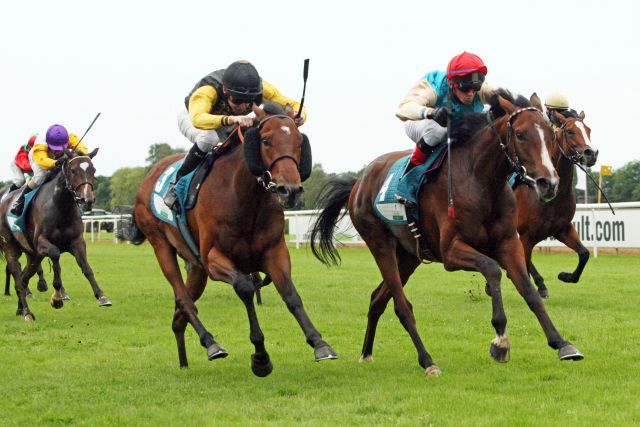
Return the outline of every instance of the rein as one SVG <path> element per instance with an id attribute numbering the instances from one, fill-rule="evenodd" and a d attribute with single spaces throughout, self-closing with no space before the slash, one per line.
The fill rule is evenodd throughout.
<path id="1" fill-rule="evenodd" d="M 525 107 L 512 112 L 507 119 L 507 140 L 505 145 L 502 141 L 502 138 L 493 125 L 490 125 L 499 142 L 501 148 L 504 154 L 512 168 L 512 171 L 516 173 L 523 181 L 529 185 L 535 185 L 535 180 L 528 175 L 526 169 L 522 164 L 517 154 L 515 147 L 515 142 L 513 142 L 513 160 L 508 151 L 508 146 L 512 139 L 513 130 L 512 125 L 512 121 L 515 116 L 526 111 L 534 111 L 541 113 L 536 107 Z"/>

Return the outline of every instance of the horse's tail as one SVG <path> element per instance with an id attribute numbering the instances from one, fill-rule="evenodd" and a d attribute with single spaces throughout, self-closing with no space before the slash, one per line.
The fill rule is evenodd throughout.
<path id="1" fill-rule="evenodd" d="M 341 175 L 334 178 L 330 179 L 322 189 L 318 197 L 316 204 L 316 209 L 322 209 L 313 226 L 310 239 L 311 248 L 314 256 L 326 265 L 338 265 L 341 259 L 333 241 L 333 236 L 337 222 L 347 213 L 341 210 L 347 207 L 351 192 L 357 180 L 356 177 L 349 175 Z M 319 235 L 319 249 L 316 245 L 316 239 Z"/>
<path id="2" fill-rule="evenodd" d="M 139 245 L 145 241 L 146 237 L 138 227 L 135 220 L 135 216 L 133 210 L 130 215 L 122 215 L 120 221 L 119 219 L 119 224 L 117 236 L 118 239 L 126 240 L 130 242 L 135 245 Z"/>

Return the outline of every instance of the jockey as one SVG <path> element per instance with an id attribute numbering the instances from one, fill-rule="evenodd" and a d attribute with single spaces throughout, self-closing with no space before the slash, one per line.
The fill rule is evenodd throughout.
<path id="1" fill-rule="evenodd" d="M 178 180 L 195 169 L 207 153 L 216 145 L 225 141 L 236 126 L 248 127 L 253 124 L 254 118 L 251 110 L 254 103 L 260 105 L 263 99 L 272 101 L 283 107 L 288 104 L 295 110 L 299 109 L 299 103 L 283 95 L 271 84 L 261 79 L 256 69 L 250 62 L 242 60 L 231 63 L 226 69 L 214 71 L 200 80 L 185 99 L 185 105 L 179 112 L 177 118 L 180 132 L 194 144 L 188 153 L 164 197 L 165 204 L 172 209 L 176 199 L 174 187 Z M 295 120 L 298 127 L 306 121 L 306 109 L 303 108 L 301 116 Z"/>
<path id="2" fill-rule="evenodd" d="M 11 162 L 10 165 L 13 175 L 13 182 L 8 192 L 10 192 L 19 188 L 26 183 L 25 174 L 31 176 L 33 171 L 29 163 L 28 155 L 35 142 L 38 135 L 34 134 L 29 139 L 27 143 L 21 146 L 15 157 Z"/>
<path id="3" fill-rule="evenodd" d="M 572 115 L 575 111 L 570 109 L 568 99 L 562 92 L 558 91 L 554 91 L 547 96 L 545 100 L 544 104 L 546 108 L 546 112 L 547 116 L 554 128 L 561 127 L 562 125 L 556 117 L 555 114 L 557 112 L 567 117 Z"/>
<path id="4" fill-rule="evenodd" d="M 54 124 L 47 129 L 45 140 L 38 136 L 33 146 L 28 155 L 29 163 L 33 172 L 33 177 L 22 187 L 18 196 L 13 202 L 10 210 L 11 214 L 17 216 L 21 215 L 24 208 L 25 198 L 24 196 L 43 183 L 47 177 L 49 171 L 61 167 L 64 162 L 63 154 L 66 147 L 82 154 L 87 154 L 88 150 L 86 147 L 74 133 L 69 134 L 64 126 L 58 124 Z"/>
<path id="5" fill-rule="evenodd" d="M 436 146 L 446 139 L 446 133 L 447 117 L 453 112 L 481 112 L 494 94 L 494 89 L 484 83 L 487 72 L 487 68 L 481 59 L 475 55 L 464 51 L 450 60 L 446 72 L 437 70 L 426 73 L 407 94 L 400 104 L 396 112 L 396 116 L 405 123 L 405 130 L 408 136 L 417 144 L 409 163 L 414 166 L 423 164 Z"/>

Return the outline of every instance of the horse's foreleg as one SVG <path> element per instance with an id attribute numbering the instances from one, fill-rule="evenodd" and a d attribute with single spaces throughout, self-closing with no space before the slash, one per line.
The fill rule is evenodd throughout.
<path id="1" fill-rule="evenodd" d="M 577 283 L 589 259 L 590 253 L 581 242 L 579 237 L 575 229 L 572 224 L 569 224 L 554 236 L 560 241 L 573 250 L 578 254 L 579 258 L 578 266 L 573 273 L 563 272 L 559 273 L 558 278 L 560 280 L 567 283 Z"/>
<path id="2" fill-rule="evenodd" d="M 368 362 L 372 361 L 372 354 L 376 330 L 379 319 L 386 309 L 388 303 L 391 298 L 391 294 L 383 281 L 371 294 L 370 304 L 368 314 L 368 321 L 360 359 L 361 362 Z M 401 281 L 403 286 L 407 283 L 408 279 L 420 263 L 416 257 L 403 251 L 400 247 L 397 257 Z M 408 306 L 412 309 L 410 302 Z"/>
<path id="3" fill-rule="evenodd" d="M 496 332 L 496 336 L 490 345 L 490 354 L 497 362 L 508 362 L 510 349 L 510 344 L 506 330 L 507 320 L 503 305 L 501 291 L 501 278 L 502 274 L 500 267 L 496 261 L 479 252 L 468 244 L 459 239 L 455 239 L 451 245 L 443 253 L 443 263 L 446 269 L 450 271 L 459 269 L 477 271 L 481 273 L 485 279 L 492 301 L 492 315 L 491 322 Z M 518 240 L 518 244 L 521 250 L 523 249 Z"/>
<path id="4" fill-rule="evenodd" d="M 44 292 L 48 291 L 48 285 L 44 276 L 42 265 L 40 264 L 37 270 L 38 279 L 37 288 L 39 292 Z M 62 293 L 65 294 L 64 289 L 63 289 Z"/>
<path id="5" fill-rule="evenodd" d="M 338 356 L 329 344 L 323 340 L 321 335 L 312 323 L 305 310 L 301 299 L 291 279 L 291 266 L 289 254 L 286 245 L 282 243 L 268 252 L 264 260 L 263 270 L 271 279 L 280 295 L 287 307 L 299 324 L 306 338 L 307 343 L 314 348 L 315 361 L 336 359 Z"/>
<path id="6" fill-rule="evenodd" d="M 12 295 L 10 293 L 11 273 L 8 265 L 6 265 L 5 269 L 5 273 L 6 279 L 4 295 L 8 296 Z"/>
<path id="7" fill-rule="evenodd" d="M 518 290 L 538 319 L 546 336 L 549 346 L 555 349 L 559 350 L 559 356 L 561 360 L 580 360 L 584 357 L 575 346 L 564 340 L 555 327 L 546 310 L 542 299 L 535 289 L 529 278 L 527 271 L 523 250 L 519 240 L 515 236 L 502 242 L 499 248 L 498 259 Z"/>
<path id="8" fill-rule="evenodd" d="M 29 278 L 32 277 L 40 266 L 43 257 L 49 257 L 52 263 L 54 276 L 53 281 L 54 292 L 51 297 L 50 302 L 51 306 L 56 309 L 62 308 L 64 304 L 61 290 L 62 286 L 61 271 L 59 260 L 61 254 L 59 248 L 42 236 L 40 236 L 37 241 L 37 245 L 36 247 L 39 260 L 31 272 Z M 35 259 L 29 259 L 29 264 L 31 264 Z"/>
<path id="9" fill-rule="evenodd" d="M 538 271 L 532 261 L 532 254 L 535 243 L 529 240 L 528 236 L 520 236 L 520 240 L 522 244 L 524 252 L 525 260 L 527 266 L 528 272 L 533 279 L 538 289 L 538 292 L 542 298 L 548 298 L 549 294 L 548 290 L 544 282 L 544 279 Z"/>
<path id="10" fill-rule="evenodd" d="M 112 306 L 112 302 L 103 292 L 100 288 L 94 276 L 94 274 L 88 262 L 86 252 L 86 244 L 82 236 L 73 241 L 71 248 L 71 252 L 75 259 L 83 274 L 89 282 L 92 288 L 95 297 L 98 301 L 100 306 Z"/>
<path id="11" fill-rule="evenodd" d="M 250 340 L 254 346 L 255 352 L 251 357 L 251 365 L 253 373 L 260 377 L 264 377 L 268 375 L 272 372 L 273 368 L 269 355 L 265 349 L 264 340 L 264 335 L 260 327 L 255 309 L 253 298 L 255 293 L 255 287 L 254 282 L 250 276 L 237 270 L 233 262 L 214 246 L 209 252 L 207 259 L 207 266 L 210 276 L 215 280 L 223 281 L 232 285 L 234 290 L 245 306 L 248 317 L 250 329 Z"/>

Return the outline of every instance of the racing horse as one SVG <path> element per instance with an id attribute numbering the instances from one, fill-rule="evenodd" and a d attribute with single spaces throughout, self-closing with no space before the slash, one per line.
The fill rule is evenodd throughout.
<path id="1" fill-rule="evenodd" d="M 267 376 L 272 372 L 273 366 L 264 344 L 264 337 L 259 324 L 253 300 L 255 287 L 250 273 L 261 271 L 269 275 L 289 310 L 302 328 L 308 344 L 314 348 L 315 360 L 336 359 L 337 355 L 313 325 L 304 308 L 300 297 L 292 281 L 290 257 L 284 238 L 284 207 L 293 207 L 302 192 L 301 182 L 310 176 L 311 168 L 311 152 L 308 140 L 295 126 L 293 110 L 288 106 L 284 110 L 275 104 L 265 103 L 264 109 L 252 106 L 258 124 L 245 131 L 243 145 L 239 140 L 240 130 L 236 128 L 230 139 L 227 153 L 219 157 L 201 186 L 195 207 L 186 213 L 186 219 L 201 257 L 191 252 L 177 228 L 156 218 L 150 208 L 151 192 L 159 177 L 180 155 L 163 159 L 145 177 L 137 194 L 132 221 L 123 236 L 135 244 L 149 239 L 163 274 L 174 290 L 175 310 L 172 325 L 177 344 L 179 363 L 182 368 L 188 367 L 184 334 L 188 322 L 195 329 L 209 360 L 226 357 L 228 353 L 214 338 L 199 319 L 195 303 L 204 291 L 208 278 L 230 284 L 245 306 L 249 320 L 251 341 L 256 351 L 251 357 L 252 372 L 258 376 Z M 190 264 L 185 283 L 178 263 L 177 254 Z"/>
<path id="2" fill-rule="evenodd" d="M 546 238 L 553 236 L 578 254 L 579 260 L 577 267 L 572 273 L 562 272 L 558 274 L 558 279 L 567 283 L 577 283 L 589 258 L 589 252 L 582 243 L 572 223 L 576 208 L 576 199 L 573 188 L 573 173 L 575 163 L 590 167 L 597 162 L 598 151 L 590 142 L 590 129 L 584 122 L 585 114 L 568 111 L 565 116 L 557 111 L 555 116 L 560 126 L 554 130 L 554 143 L 550 151 L 553 163 L 558 173 L 560 180 L 556 197 L 548 203 L 542 203 L 528 186 L 519 185 L 514 189 L 518 206 L 518 232 L 524 249 L 527 265 L 541 296 L 546 299 L 549 294 L 543 278 L 536 269 L 531 259 L 534 246 Z"/>
<path id="3" fill-rule="evenodd" d="M 103 292 L 96 281 L 86 255 L 86 243 L 83 236 L 84 228 L 78 203 L 90 207 L 94 200 L 93 185 L 95 169 L 91 159 L 97 154 L 98 148 L 87 155 L 80 155 L 70 150 L 65 150 L 65 160 L 59 170 L 55 172 L 49 180 L 41 185 L 26 214 L 26 232 L 12 231 L 6 216 L 12 197 L 8 198 L 0 204 L 0 248 L 16 284 L 16 291 L 18 295 L 18 305 L 17 314 L 23 316 L 26 321 L 35 321 L 35 314 L 30 310 L 26 298 L 28 281 L 36 272 L 45 256 L 52 260 L 54 277 L 53 282 L 54 292 L 50 300 L 52 307 L 58 309 L 63 307 L 64 299 L 59 259 L 62 252 L 68 252 L 72 254 L 91 286 L 100 306 L 111 306 L 112 302 Z M 27 263 L 23 271 L 18 260 L 22 252 L 27 253 Z"/>
<path id="4" fill-rule="evenodd" d="M 551 163 L 546 144 L 552 137 L 552 130 L 539 111 L 524 97 L 513 98 L 507 91 L 500 91 L 501 96 L 493 96 L 492 108 L 500 117 L 489 123 L 486 113 L 470 113 L 463 116 L 457 115 L 461 125 L 454 120 L 452 136 L 459 141 L 450 148 L 454 206 L 448 205 L 448 165 L 444 166 L 438 175 L 421 190 L 418 200 L 419 217 L 418 228 L 430 251 L 431 259 L 443 263 L 446 271 L 464 270 L 481 272 L 489 285 L 492 299 L 492 323 L 497 335 L 490 345 L 490 355 L 498 362 L 508 362 L 510 348 L 501 293 L 502 266 L 539 321 L 551 347 L 558 350 L 560 359 L 582 359 L 582 354 L 559 334 L 548 315 L 541 299 L 529 279 L 524 252 L 516 231 L 516 200 L 506 178 L 515 170 L 535 189 L 539 199 L 548 200 L 554 198 L 559 178 Z M 382 281 L 371 295 L 367 325 L 360 361 L 372 361 L 373 345 L 377 324 L 390 299 L 394 300 L 395 313 L 410 336 L 417 351 L 419 364 L 428 376 L 438 376 L 441 371 L 427 351 L 418 332 L 412 306 L 405 294 L 403 287 L 422 260 L 422 250 L 417 247 L 417 241 L 407 225 L 387 225 L 374 213 L 374 202 L 392 165 L 410 151 L 384 154 L 369 164 L 360 178 L 340 176 L 323 187 L 318 204 L 322 210 L 312 229 L 311 237 L 312 251 L 319 260 L 328 265 L 341 261 L 334 243 L 335 226 L 341 215 L 341 210 L 347 206 L 353 224 L 368 246 L 382 275 Z"/>

